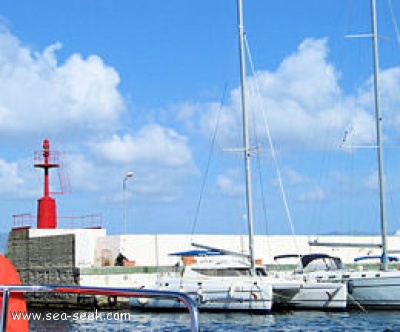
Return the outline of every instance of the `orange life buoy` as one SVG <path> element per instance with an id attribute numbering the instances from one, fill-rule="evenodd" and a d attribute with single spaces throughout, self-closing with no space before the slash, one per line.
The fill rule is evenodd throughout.
<path id="1" fill-rule="evenodd" d="M 10 294 L 8 305 L 7 321 L 6 332 L 27 332 L 29 329 L 29 323 L 28 319 L 22 319 L 21 313 L 27 315 L 27 308 L 25 299 L 24 294 L 14 292 Z M 0 285 L 20 285 L 21 281 L 17 271 L 11 262 L 7 258 L 0 254 Z M 0 292 L 0 309 L 2 306 L 2 292 Z M 14 313 L 19 313 L 19 319 L 15 318 L 18 316 L 13 316 Z"/>

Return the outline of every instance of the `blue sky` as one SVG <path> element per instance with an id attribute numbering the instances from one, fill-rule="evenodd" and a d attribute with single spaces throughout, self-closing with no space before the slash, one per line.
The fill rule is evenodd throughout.
<path id="1" fill-rule="evenodd" d="M 65 152 L 65 162 L 72 193 L 56 197 L 59 216 L 103 215 L 103 227 L 112 235 L 124 232 L 122 180 L 128 171 L 134 172 L 134 177 L 127 180 L 125 194 L 128 233 L 186 233 L 237 234 L 246 232 L 243 163 L 240 153 L 226 151 L 241 146 L 241 131 L 239 97 L 239 65 L 235 0 L 169 1 L 134 1 L 50 0 L 37 2 L 17 0 L 0 2 L 0 209 L 2 228 L 8 230 L 12 224 L 12 214 L 36 213 L 36 200 L 42 196 L 42 173 L 33 167 L 33 152 L 41 149 L 43 138 L 49 138 L 52 150 Z M 255 234 L 289 234 L 289 227 L 266 134 L 266 124 L 271 132 L 294 228 L 298 234 L 337 232 L 378 232 L 378 205 L 375 151 L 371 148 L 350 148 L 374 145 L 374 128 L 371 89 L 371 42 L 369 38 L 349 39 L 344 35 L 370 32 L 369 1 L 294 1 L 244 0 L 244 22 L 254 73 L 248 65 L 249 107 L 252 137 L 251 144 L 260 146 L 259 155 L 253 154 Z M 400 86 L 399 47 L 396 26 L 400 13 L 400 3 L 380 1 L 378 6 L 380 35 L 381 82 L 387 192 L 388 230 L 392 232 L 399 228 L 400 183 L 398 158 L 400 113 Z M 52 172 L 52 186 L 56 190 L 57 172 Z M 340 147 L 346 135 L 345 147 Z"/>

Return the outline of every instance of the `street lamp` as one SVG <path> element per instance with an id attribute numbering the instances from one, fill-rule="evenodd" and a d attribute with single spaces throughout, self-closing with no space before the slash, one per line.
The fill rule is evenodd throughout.
<path id="1" fill-rule="evenodd" d="M 130 178 L 134 177 L 133 176 L 133 172 L 127 172 L 123 180 L 123 216 L 124 230 L 124 234 L 128 233 L 127 232 L 126 215 L 125 198 L 126 181 Z"/>

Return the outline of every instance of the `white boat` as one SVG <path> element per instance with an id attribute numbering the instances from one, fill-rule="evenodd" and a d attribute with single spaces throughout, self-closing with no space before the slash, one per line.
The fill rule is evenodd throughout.
<path id="1" fill-rule="evenodd" d="M 154 289 L 184 292 L 196 300 L 200 310 L 247 311 L 258 313 L 265 313 L 273 310 L 278 311 L 282 309 L 308 309 L 331 310 L 344 310 L 347 304 L 346 300 L 347 294 L 346 287 L 343 283 L 325 282 L 325 283 L 297 278 L 269 276 L 264 266 L 255 266 L 256 275 L 252 276 L 249 263 L 239 258 L 224 256 L 201 257 L 193 264 L 184 267 L 182 271 L 163 275 L 158 278 Z M 149 299 L 141 298 L 132 300 L 131 306 L 152 309 L 180 309 L 184 307 L 181 303 L 160 299 Z"/>
<path id="2" fill-rule="evenodd" d="M 227 259 L 223 256 L 217 257 L 202 257 L 198 256 L 198 260 L 193 264 L 182 267 L 178 271 L 162 275 L 157 279 L 156 284 L 153 288 L 168 291 L 177 291 L 185 293 L 194 299 L 198 306 L 199 310 L 206 311 L 243 311 L 255 313 L 270 313 L 272 306 L 273 292 L 271 283 L 264 276 L 264 270 L 257 270 L 256 275 L 252 275 L 250 271 L 249 264 L 240 260 Z M 177 301 L 173 301 L 162 299 L 154 299 L 141 298 L 131 300 L 131 306 L 152 309 L 180 309 L 184 308 L 183 304 Z M 194 250 L 187 253 L 193 257 Z M 200 252 L 199 255 L 204 256 Z"/>
<path id="3" fill-rule="evenodd" d="M 381 266 L 380 270 L 360 271 L 351 271 L 340 268 L 334 270 L 326 269 L 315 271 L 309 274 L 321 281 L 334 280 L 347 283 L 349 295 L 349 304 L 364 307 L 371 307 L 377 309 L 400 309 L 400 271 L 388 269 L 389 252 L 387 246 L 386 220 L 385 185 L 384 181 L 383 152 L 381 138 L 381 121 L 379 85 L 379 67 L 378 44 L 378 36 L 376 14 L 376 5 L 375 0 L 371 0 L 373 53 L 374 63 L 374 90 L 375 112 L 376 139 L 378 167 L 378 172 L 380 209 L 381 243 L 378 245 L 368 245 L 368 247 L 382 248 L 382 253 L 380 257 Z M 348 243 L 320 243 L 316 241 L 312 241 L 309 245 L 320 246 L 340 246 L 347 247 L 355 246 L 361 247 L 365 246 L 364 244 Z"/>
<path id="4" fill-rule="evenodd" d="M 391 310 L 400 308 L 400 271 L 396 270 L 350 270 L 343 265 L 340 258 L 324 254 L 310 254 L 302 256 L 298 267 L 294 272 L 294 277 L 299 278 L 305 278 L 313 282 L 346 283 L 348 292 L 348 305 L 351 307 L 381 309 L 387 309 Z"/>
<path id="5" fill-rule="evenodd" d="M 214 249 L 210 250 L 193 250 L 175 254 L 185 256 L 196 257 L 195 261 L 176 272 L 165 274 L 158 277 L 154 289 L 184 292 L 191 296 L 198 304 L 199 310 L 222 310 L 249 311 L 261 313 L 288 309 L 345 310 L 347 305 L 347 289 L 345 284 L 336 282 L 321 282 L 313 280 L 306 280 L 289 275 L 281 276 L 269 274 L 264 266 L 255 264 L 255 274 L 252 275 L 251 266 L 248 260 L 241 259 L 231 253 L 226 253 Z M 139 307 L 151 309 L 174 309 L 183 308 L 181 303 L 155 299 L 148 300 L 142 298 L 131 303 L 135 307 Z"/>
<path id="6" fill-rule="evenodd" d="M 312 278 L 307 278 L 296 272 L 284 272 L 269 276 L 270 281 L 273 285 L 274 299 L 274 305 L 276 309 L 306 309 L 329 310 L 345 310 L 347 307 L 347 288 L 345 283 L 334 280 L 333 281 L 327 280 L 322 281 Z"/>

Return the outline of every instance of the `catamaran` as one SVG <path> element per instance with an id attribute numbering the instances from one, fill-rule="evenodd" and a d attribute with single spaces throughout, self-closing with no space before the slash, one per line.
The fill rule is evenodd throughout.
<path id="1" fill-rule="evenodd" d="M 330 282 L 331 283 L 309 282 L 299 278 L 281 278 L 269 273 L 264 266 L 255 264 L 255 275 L 251 275 L 251 268 L 248 260 L 241 259 L 237 253 L 227 254 L 222 250 L 216 249 L 208 249 L 206 250 L 191 250 L 174 254 L 172 255 L 196 257 L 195 263 L 180 268 L 177 272 L 165 274 L 158 278 L 153 288 L 163 290 L 178 290 L 189 295 L 197 301 L 200 310 L 246 311 L 250 310 L 257 313 L 264 313 L 270 311 L 278 311 L 284 309 L 307 309 L 330 310 L 344 310 L 347 304 L 346 299 L 347 293 L 345 284 Z M 177 301 L 173 302 L 162 299 L 151 299 L 139 298 L 134 300 L 135 306 L 150 309 L 182 309 L 183 305 Z M 266 302 L 269 291 L 273 294 L 272 308 L 266 308 Z M 264 290 L 268 288 L 268 294 Z"/>
<path id="2" fill-rule="evenodd" d="M 175 253 L 171 255 L 186 257 L 192 257 L 196 259 L 194 263 L 179 267 L 176 272 L 172 272 L 159 276 L 153 288 L 158 289 L 171 291 L 178 288 L 182 292 L 187 294 L 195 300 L 200 310 L 205 311 L 243 311 L 255 313 L 267 313 L 271 312 L 273 295 L 272 290 L 272 286 L 268 280 L 264 279 L 265 271 L 262 269 L 256 269 L 256 275 L 252 275 L 248 263 L 219 253 L 214 251 L 204 250 L 190 250 L 185 252 Z M 154 299 L 141 298 L 132 300 L 130 305 L 136 308 L 157 309 L 180 309 L 184 308 L 181 302 L 162 299 Z"/>

